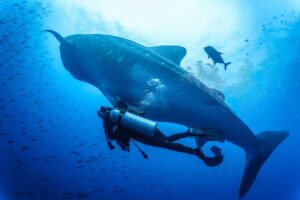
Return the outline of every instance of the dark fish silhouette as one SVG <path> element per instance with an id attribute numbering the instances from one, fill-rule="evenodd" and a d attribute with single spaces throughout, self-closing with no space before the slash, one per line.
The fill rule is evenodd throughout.
<path id="1" fill-rule="evenodd" d="M 212 59 L 214 63 L 214 67 L 216 63 L 219 63 L 224 64 L 224 69 L 226 70 L 228 65 L 232 63 L 230 62 L 225 63 L 221 55 L 222 54 L 224 53 L 219 52 L 214 48 L 211 46 L 207 46 L 205 47 L 204 48 L 205 52 L 208 54 L 208 58 L 212 58 Z"/>
<path id="2" fill-rule="evenodd" d="M 76 196 L 80 198 L 84 198 L 87 197 L 87 194 L 83 192 L 78 192 Z"/>

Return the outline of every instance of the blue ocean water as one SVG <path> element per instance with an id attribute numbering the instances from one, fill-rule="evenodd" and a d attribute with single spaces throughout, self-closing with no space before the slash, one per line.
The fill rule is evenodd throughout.
<path id="1" fill-rule="evenodd" d="M 117 149 L 109 151 L 103 133 L 102 124 L 96 114 L 97 108 L 101 105 L 109 105 L 107 99 L 93 86 L 75 79 L 65 70 L 61 62 L 57 40 L 41 30 L 51 28 L 66 36 L 79 33 L 103 33 L 124 37 L 146 45 L 178 44 L 188 48 L 187 58 L 183 65 L 190 65 L 192 73 L 205 83 L 222 90 L 226 97 L 226 102 L 256 134 L 264 130 L 289 130 L 290 136 L 276 150 L 263 166 L 253 186 L 243 199 L 248 200 L 300 200 L 299 152 L 300 138 L 300 70 L 299 66 L 300 38 L 300 9 L 299 2 L 282 1 L 274 2 L 270 1 L 258 2 L 229 1 L 227 6 L 223 2 L 192 1 L 170 4 L 154 1 L 155 7 L 149 7 L 153 12 L 126 12 L 126 10 L 141 9 L 136 1 L 129 1 L 127 7 L 119 1 L 87 1 L 86 6 L 81 1 L 50 1 L 0 0 L 0 200 L 23 199 L 143 199 L 173 199 L 233 200 L 238 199 L 238 191 L 245 160 L 244 152 L 239 148 L 227 142 L 220 145 L 225 155 L 224 163 L 216 168 L 208 168 L 196 157 L 166 150 L 140 145 L 150 155 L 148 160 L 144 159 L 132 145 L 130 153 Z M 232 62 L 227 71 L 223 71 L 223 66 L 219 65 L 213 68 L 205 63 L 211 63 L 202 48 L 211 43 L 224 50 L 224 57 Z M 199 12 L 219 7 L 215 20 L 207 19 L 209 26 L 195 16 L 195 21 L 181 21 L 179 15 L 193 15 L 193 10 L 182 11 L 192 3 L 199 4 Z M 173 124 L 159 123 L 159 127 L 167 134 L 183 130 L 182 126 Z M 169 18 L 162 15 L 160 19 L 156 19 L 156 13 L 174 14 L 172 9 L 178 4 L 182 12 Z M 113 19 L 114 15 L 109 13 L 110 4 L 118 8 L 110 12 L 125 13 Z M 132 19 L 145 17 L 144 26 L 138 21 L 133 24 Z M 227 15 L 231 8 L 237 9 L 236 15 Z M 193 139 L 187 139 L 183 142 L 188 145 L 194 145 Z M 153 27 L 166 29 L 149 30 Z M 185 27 L 175 26 L 179 23 Z M 215 24 L 220 25 L 214 30 Z"/>

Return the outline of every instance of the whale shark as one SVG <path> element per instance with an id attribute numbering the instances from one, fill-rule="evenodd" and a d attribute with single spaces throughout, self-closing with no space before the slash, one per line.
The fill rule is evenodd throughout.
<path id="1" fill-rule="evenodd" d="M 215 128 L 222 130 L 227 141 L 242 148 L 245 152 L 246 157 L 246 161 L 243 174 L 240 185 L 239 196 L 241 198 L 247 193 L 254 181 L 260 169 L 264 163 L 280 143 L 284 141 L 288 135 L 288 131 L 264 131 L 256 135 L 234 112 L 225 102 L 225 97 L 220 91 L 208 87 L 186 70 L 180 66 L 182 60 L 185 56 L 187 52 L 185 48 L 180 46 L 161 46 L 147 47 L 127 39 L 110 35 L 100 34 L 77 34 L 64 37 L 52 30 L 46 30 L 54 35 L 60 44 L 60 54 L 63 65 L 70 73 L 74 78 L 91 84 L 100 90 L 112 105 L 116 105 L 121 101 L 127 104 L 129 109 L 138 112 L 143 112 L 145 117 L 155 121 L 177 123 L 188 127 Z"/>

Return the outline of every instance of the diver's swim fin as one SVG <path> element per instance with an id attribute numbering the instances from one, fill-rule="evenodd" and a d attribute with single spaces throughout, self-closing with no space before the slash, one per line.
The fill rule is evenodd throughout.
<path id="1" fill-rule="evenodd" d="M 193 134 L 200 135 L 198 136 L 208 141 L 214 141 L 223 142 L 225 141 L 225 137 L 222 131 L 222 130 L 212 128 L 200 129 L 193 128 L 190 132 Z"/>
<path id="2" fill-rule="evenodd" d="M 212 129 L 212 128 L 210 129 L 201 129 L 204 131 L 203 138 L 209 141 L 215 141 L 222 142 L 222 144 L 225 140 L 225 137 L 222 130 L 216 129 Z"/>
<path id="3" fill-rule="evenodd" d="M 211 147 L 210 149 L 214 154 L 216 156 L 211 157 L 205 156 L 201 150 L 202 149 L 198 149 L 199 151 L 199 155 L 198 153 L 199 158 L 203 160 L 203 161 L 207 166 L 214 167 L 219 165 L 223 162 L 224 156 L 221 152 L 221 149 L 219 147 L 215 146 Z"/>

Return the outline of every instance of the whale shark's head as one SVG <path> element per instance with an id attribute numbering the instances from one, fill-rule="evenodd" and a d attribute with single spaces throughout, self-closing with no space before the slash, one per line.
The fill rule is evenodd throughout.
<path id="1" fill-rule="evenodd" d="M 62 62 L 64 66 L 75 78 L 80 80 L 87 81 L 88 77 L 88 71 L 82 63 L 82 60 L 80 56 L 78 56 L 78 49 L 76 46 L 75 41 L 76 37 L 68 36 L 70 37 L 65 38 L 56 32 L 52 30 L 44 30 L 51 33 L 52 33 L 60 43 L 60 51 Z"/>

